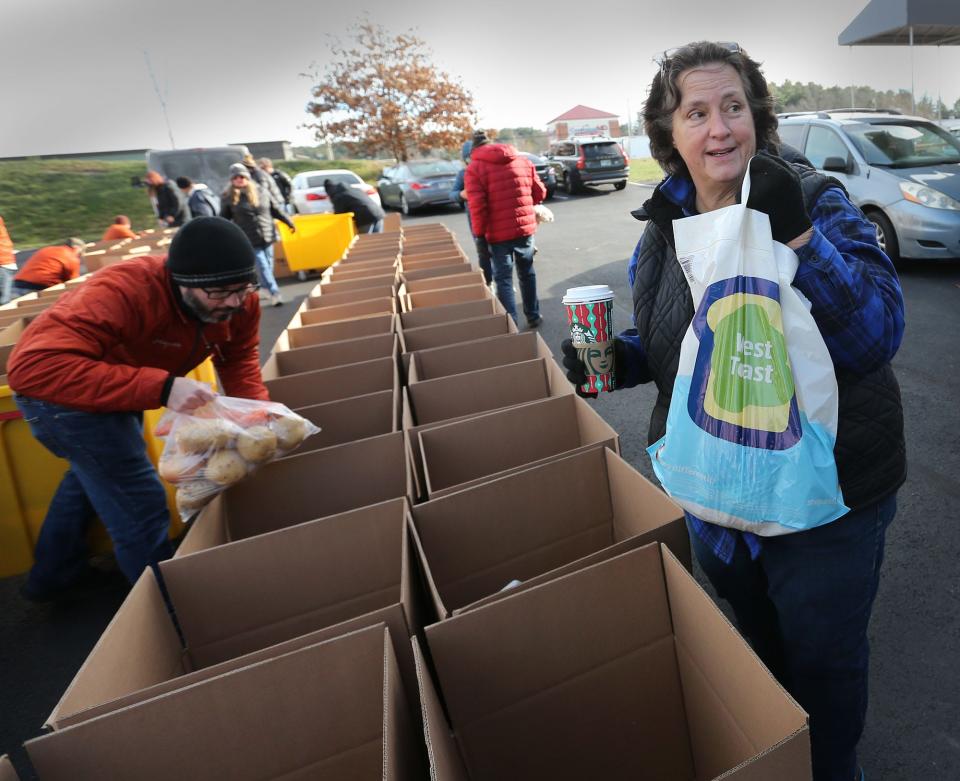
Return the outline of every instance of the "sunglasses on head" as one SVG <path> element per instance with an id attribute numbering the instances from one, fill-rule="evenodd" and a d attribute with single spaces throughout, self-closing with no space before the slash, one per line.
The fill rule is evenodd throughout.
<path id="1" fill-rule="evenodd" d="M 671 59 L 688 46 L 669 48 L 653 59 L 660 68 L 661 77 L 665 76 L 668 67 Z M 731 53 L 741 53 L 742 49 L 737 42 L 712 42 L 714 46 L 721 48 Z"/>
<path id="2" fill-rule="evenodd" d="M 200 288 L 210 300 L 217 301 L 225 300 L 237 294 L 241 299 L 259 290 L 259 284 L 252 283 L 237 289 L 213 288 Z"/>

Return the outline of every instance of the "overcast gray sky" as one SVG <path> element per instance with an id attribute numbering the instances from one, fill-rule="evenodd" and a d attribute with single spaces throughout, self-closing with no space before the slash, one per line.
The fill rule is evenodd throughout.
<path id="1" fill-rule="evenodd" d="M 910 54 L 907 47 L 838 47 L 837 35 L 866 6 L 866 0 L 711 0 L 501 1 L 471 2 L 336 0 L 0 0 L 0 157 L 7 156 L 170 146 L 159 103 L 142 54 L 147 50 L 165 99 L 176 146 L 208 146 L 226 143 L 283 139 L 311 144 L 311 134 L 303 129 L 309 82 L 297 75 L 329 58 L 329 36 L 341 36 L 364 12 L 396 33 L 412 28 L 433 50 L 435 64 L 460 80 L 473 93 L 484 127 L 542 126 L 577 103 L 622 115 L 639 111 L 655 67 L 651 61 L 657 52 L 697 39 L 736 40 L 763 65 L 768 80 L 866 85 L 879 89 L 911 88 Z M 960 97 L 960 47 L 914 49 L 916 95 L 941 96 L 949 107 Z"/>

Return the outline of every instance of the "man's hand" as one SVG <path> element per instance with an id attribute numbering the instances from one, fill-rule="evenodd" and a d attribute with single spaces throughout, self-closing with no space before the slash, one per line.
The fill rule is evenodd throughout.
<path id="1" fill-rule="evenodd" d="M 783 244 L 789 244 L 796 249 L 791 243 L 811 230 L 812 224 L 804 203 L 800 179 L 795 170 L 786 162 L 767 153 L 760 152 L 752 160 L 749 167 L 751 180 L 750 193 L 747 204 L 749 208 L 767 213 L 770 218 L 773 239 Z"/>
<path id="2" fill-rule="evenodd" d="M 206 383 L 183 377 L 176 377 L 173 382 L 167 400 L 166 406 L 173 411 L 183 413 L 189 413 L 213 400 L 217 396 Z"/>
<path id="3" fill-rule="evenodd" d="M 586 365 L 580 358 L 572 340 L 568 338 L 562 341 L 561 348 L 563 355 L 562 364 L 566 370 L 566 377 L 575 387 L 576 394 L 582 398 L 597 398 L 598 394 L 596 391 L 588 392 L 583 391 L 581 386 L 588 382 L 588 377 Z"/>

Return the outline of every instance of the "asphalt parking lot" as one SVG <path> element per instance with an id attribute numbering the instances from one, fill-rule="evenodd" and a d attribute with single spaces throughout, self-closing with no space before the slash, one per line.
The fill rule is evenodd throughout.
<path id="1" fill-rule="evenodd" d="M 870 632 L 872 646 L 871 695 L 866 732 L 859 748 L 869 781 L 911 781 L 960 778 L 960 674 L 960 582 L 956 551 L 960 550 L 960 526 L 955 522 L 960 501 L 960 453 L 956 432 L 960 418 L 960 354 L 956 346 L 960 326 L 960 262 L 909 265 L 900 273 L 907 303 L 907 331 L 894 365 L 902 387 L 910 474 L 899 494 L 899 513 L 889 531 L 883 574 Z M 122 586 L 70 605 L 38 606 L 24 603 L 16 593 L 22 577 L 0 581 L 0 753 L 11 753 L 20 770 L 25 767 L 21 741 L 40 734 L 42 724 L 125 595 Z M 556 355 L 566 330 L 560 299 L 566 288 L 586 284 L 608 284 L 615 290 L 615 324 L 618 330 L 628 326 L 630 294 L 626 286 L 625 264 L 643 228 L 628 214 L 650 193 L 648 188 L 632 185 L 620 193 L 608 190 L 571 197 L 560 195 L 549 203 L 557 221 L 540 227 L 536 268 L 544 323 L 539 330 Z M 597 410 L 621 433 L 623 455 L 647 476 L 651 476 L 645 449 L 647 424 L 655 395 L 649 387 L 607 395 L 596 403 Z M 293 313 L 296 303 L 318 280 L 286 280 L 282 290 L 291 303 L 264 311 L 262 341 L 265 355 Z M 435 210 L 409 218 L 414 222 L 441 222 L 453 229 L 469 255 L 475 258 L 462 211 Z"/>

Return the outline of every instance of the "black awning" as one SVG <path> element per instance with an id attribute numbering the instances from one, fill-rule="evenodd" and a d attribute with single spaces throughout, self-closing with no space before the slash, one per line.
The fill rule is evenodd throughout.
<path id="1" fill-rule="evenodd" d="M 838 36 L 838 44 L 843 45 L 910 45 L 912 27 L 913 45 L 960 45 L 960 2 L 956 0 L 872 0 L 863 10 Z"/>

